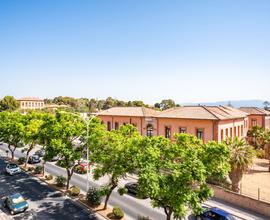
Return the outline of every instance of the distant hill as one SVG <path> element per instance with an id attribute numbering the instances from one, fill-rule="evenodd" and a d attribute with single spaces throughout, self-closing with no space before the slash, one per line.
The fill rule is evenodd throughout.
<path id="1" fill-rule="evenodd" d="M 183 103 L 179 105 L 210 105 L 208 106 L 228 105 L 230 103 L 233 107 L 237 108 L 242 107 L 258 107 L 262 108 L 263 106 L 263 102 L 266 100 L 236 100 L 232 101 L 224 101 L 212 102 L 194 103 Z"/>

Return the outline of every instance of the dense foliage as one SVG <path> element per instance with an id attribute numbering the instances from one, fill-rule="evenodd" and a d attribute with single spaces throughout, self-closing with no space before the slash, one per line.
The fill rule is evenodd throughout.
<path id="1" fill-rule="evenodd" d="M 19 108 L 19 105 L 16 99 L 12 96 L 6 96 L 1 100 L 0 101 L 0 111 L 13 111 Z"/>
<path id="2" fill-rule="evenodd" d="M 94 187 L 90 187 L 87 192 L 86 198 L 89 203 L 93 206 L 97 206 L 101 204 L 102 197 L 103 197 L 99 189 Z"/>

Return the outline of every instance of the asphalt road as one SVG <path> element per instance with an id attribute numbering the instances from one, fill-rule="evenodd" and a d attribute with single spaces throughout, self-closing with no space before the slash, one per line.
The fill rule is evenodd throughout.
<path id="1" fill-rule="evenodd" d="M 36 178 L 32 177 L 27 174 L 23 172 L 19 174 L 12 176 L 5 173 L 5 162 L 0 158 L 0 195 L 1 211 L 9 215 L 9 211 L 2 206 L 3 201 L 3 197 L 17 192 L 21 193 L 25 197 L 29 203 L 29 208 L 26 212 L 22 213 L 12 216 L 14 220 L 25 220 L 29 219 L 34 220 L 48 220 L 52 219 L 59 220 L 65 219 L 66 220 L 72 220 L 76 219 L 81 220 L 95 220 L 99 219 L 94 215 L 96 214 L 90 212 L 85 208 L 74 202 L 70 199 L 66 197 L 61 193 L 50 188 L 45 184 Z"/>
<path id="2" fill-rule="evenodd" d="M 120 206 L 124 211 L 127 219 L 137 219 L 138 215 L 148 216 L 154 220 L 159 220 L 166 219 L 162 209 L 152 208 L 151 204 L 149 199 L 139 199 L 129 195 L 120 196 L 115 190 L 110 197 L 109 204 L 111 206 Z M 212 199 L 206 202 L 205 206 L 215 206 L 224 209 L 234 215 L 236 219 L 254 220 L 263 220 L 268 219 L 256 214 L 244 209 L 239 208 L 225 202 Z M 71 180 L 71 184 L 78 186 L 82 189 L 80 190 L 86 191 L 86 175 L 80 175 L 74 173 Z M 66 175 L 66 171 L 62 168 L 57 166 L 53 163 L 47 163 L 45 166 L 45 171 L 53 175 Z M 90 175 L 89 182 L 89 186 L 93 186 L 97 187 L 102 185 L 107 182 L 107 178 L 105 177 L 97 181 L 92 180 L 94 179 Z M 120 184 L 122 187 L 126 183 L 135 180 L 130 178 L 120 180 Z M 6 146 L 2 145 L 0 148 L 0 154 L 5 155 Z M 20 150 L 15 152 L 15 157 L 19 157 L 23 156 Z M 193 220 L 194 218 L 191 214 L 185 219 Z"/>

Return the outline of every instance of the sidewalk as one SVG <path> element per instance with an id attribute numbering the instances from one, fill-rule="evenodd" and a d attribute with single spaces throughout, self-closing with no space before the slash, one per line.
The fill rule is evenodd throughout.
<path id="1" fill-rule="evenodd" d="M 12 220 L 14 219 L 5 213 L 0 209 L 0 220 Z"/>

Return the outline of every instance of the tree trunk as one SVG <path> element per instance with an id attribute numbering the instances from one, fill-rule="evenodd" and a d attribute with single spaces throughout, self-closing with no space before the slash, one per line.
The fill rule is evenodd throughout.
<path id="1" fill-rule="evenodd" d="M 241 184 L 239 184 L 243 176 L 243 171 L 241 169 L 233 168 L 232 169 L 229 174 L 230 179 L 232 183 L 232 191 L 239 193 L 240 192 L 240 188 L 239 185 Z"/>
<path id="2" fill-rule="evenodd" d="M 16 150 L 14 150 L 12 151 L 11 152 L 11 159 L 13 162 L 14 158 L 14 152 Z"/>
<path id="3" fill-rule="evenodd" d="M 166 220 L 171 220 L 172 210 L 168 207 L 164 207 L 164 211 L 166 215 Z"/>
<path id="4" fill-rule="evenodd" d="M 45 172 L 45 168 L 46 160 L 44 160 L 42 164 L 42 176 L 44 176 Z"/>
<path id="5" fill-rule="evenodd" d="M 66 190 L 70 189 L 69 188 L 71 176 L 71 173 L 68 167 L 67 170 L 67 179 Z"/>
<path id="6" fill-rule="evenodd" d="M 26 161 L 24 167 L 26 167 L 28 162 L 29 158 L 30 151 L 34 148 L 34 143 L 32 143 L 29 147 L 26 154 Z"/>
<path id="7" fill-rule="evenodd" d="M 29 155 L 30 151 L 28 149 L 26 156 L 26 160 L 24 166 L 25 167 L 26 167 L 29 159 Z"/>
<path id="8" fill-rule="evenodd" d="M 118 185 L 112 185 L 110 188 L 109 192 L 106 196 L 104 207 L 103 209 L 106 210 L 107 208 L 107 204 L 109 199 L 112 192 L 116 187 Z"/>

